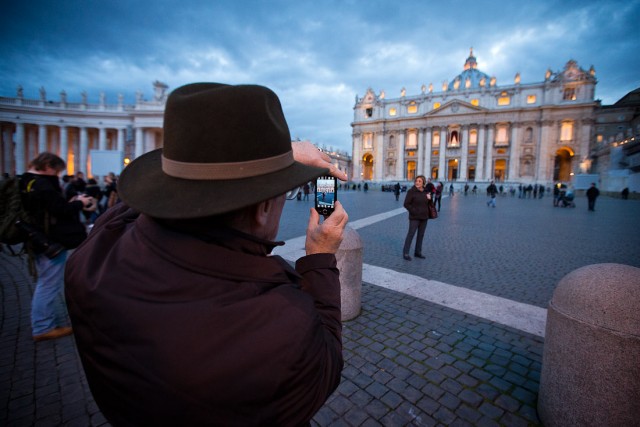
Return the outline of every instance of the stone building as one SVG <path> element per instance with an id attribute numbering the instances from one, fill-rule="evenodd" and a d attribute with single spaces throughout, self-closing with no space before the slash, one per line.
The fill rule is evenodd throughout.
<path id="1" fill-rule="evenodd" d="M 591 167 L 590 144 L 594 137 L 594 111 L 599 104 L 594 98 L 596 82 L 593 66 L 587 72 L 574 61 L 568 61 L 561 72 L 547 71 L 542 82 L 522 83 L 518 72 L 512 84 L 498 85 L 496 79 L 478 69 L 472 49 L 461 73 L 438 87 L 423 85 L 419 94 L 411 95 L 403 88 L 398 98 L 388 98 L 383 91 L 377 94 L 370 88 L 362 98 L 356 97 L 353 126 L 353 180 L 380 182 L 411 181 L 419 174 L 441 181 L 457 183 L 458 187 L 464 183 L 486 183 L 492 180 L 503 183 L 517 183 L 550 185 L 557 181 L 569 182 L 575 174 L 588 173 Z"/>
<path id="2" fill-rule="evenodd" d="M 629 93 L 612 105 L 605 105 L 596 109 L 595 142 L 592 148 L 591 156 L 593 160 L 592 169 L 594 174 L 597 174 L 600 189 L 613 194 L 619 194 L 624 188 L 628 188 L 631 195 L 640 198 L 640 186 L 640 88 Z"/>

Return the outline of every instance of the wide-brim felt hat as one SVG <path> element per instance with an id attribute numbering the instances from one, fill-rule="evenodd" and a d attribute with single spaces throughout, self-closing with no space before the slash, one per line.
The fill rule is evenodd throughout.
<path id="1" fill-rule="evenodd" d="M 328 174 L 328 169 L 308 166 L 294 160 L 288 126 L 278 96 L 266 87 L 255 85 L 228 85 L 216 83 L 194 83 L 176 89 L 169 96 L 165 107 L 163 147 L 140 156 L 124 169 L 118 182 L 118 193 L 123 202 L 135 209 L 156 218 L 171 219 L 200 218 L 234 211 L 280 195 L 322 175 Z"/>

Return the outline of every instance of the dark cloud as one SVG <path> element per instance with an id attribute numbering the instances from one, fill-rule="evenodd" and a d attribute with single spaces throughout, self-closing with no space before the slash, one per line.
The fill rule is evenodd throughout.
<path id="1" fill-rule="evenodd" d="M 103 91 L 112 103 L 121 92 L 131 104 L 137 90 L 142 90 L 147 98 L 152 96 L 151 82 L 158 79 L 173 88 L 192 81 L 221 81 L 229 83 L 258 83 L 272 87 L 281 96 L 293 135 L 350 151 L 354 99 L 371 87 L 377 92 L 384 90 L 390 97 L 398 96 L 403 86 L 409 94 L 419 93 L 421 84 L 433 83 L 437 89 L 460 73 L 472 46 L 481 70 L 498 78 L 498 84 L 509 84 L 519 71 L 525 84 L 542 81 L 547 68 L 559 72 L 570 58 L 586 69 L 594 65 L 599 82 L 595 96 L 610 104 L 640 86 L 638 50 L 640 38 L 635 27 L 640 17 L 640 1 L 571 1 L 501 2 L 467 1 L 438 2 L 408 1 L 391 3 L 383 0 L 331 0 L 316 2 L 285 0 L 265 1 L 181 1 L 173 0 L 141 1 L 31 1 L 6 4 L 0 17 L 0 44 L 3 54 L 0 60 L 0 96 L 14 96 L 17 85 L 22 85 L 26 96 L 36 98 L 40 87 L 46 87 L 49 99 L 58 99 L 60 90 L 65 90 L 72 102 L 85 90 L 94 103 Z"/>

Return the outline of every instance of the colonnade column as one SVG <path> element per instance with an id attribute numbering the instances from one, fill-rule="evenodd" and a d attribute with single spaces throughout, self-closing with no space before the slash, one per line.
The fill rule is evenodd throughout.
<path id="1" fill-rule="evenodd" d="M 143 149 L 144 151 L 144 129 L 140 127 L 138 127 L 137 129 L 136 127 L 135 142 L 135 158 L 137 158 L 144 154 Z"/>
<path id="2" fill-rule="evenodd" d="M 38 153 L 42 153 L 47 151 L 47 129 L 46 125 L 39 125 L 38 128 Z"/>
<path id="3" fill-rule="evenodd" d="M 438 181 L 446 181 L 445 174 L 445 165 L 446 143 L 446 131 L 447 129 L 444 125 L 440 130 L 440 136 L 439 134 L 440 139 L 439 144 L 439 156 L 438 177 Z"/>
<path id="4" fill-rule="evenodd" d="M 478 144 L 477 149 L 476 172 L 476 181 L 485 181 L 484 161 L 485 143 L 485 139 L 486 125 L 478 125 Z"/>
<path id="5" fill-rule="evenodd" d="M 382 180 L 384 167 L 383 156 L 384 132 L 375 132 L 374 135 L 374 163 L 373 161 L 374 174 L 373 179 L 379 182 Z"/>
<path id="6" fill-rule="evenodd" d="M 418 132 L 418 145 L 417 156 L 418 154 L 416 169 L 416 175 L 424 175 L 424 158 L 423 160 L 424 154 L 424 129 L 419 127 Z"/>
<path id="7" fill-rule="evenodd" d="M 489 181 L 494 180 L 494 175 L 492 165 L 493 161 L 492 157 L 493 155 L 493 151 L 494 131 L 496 125 L 492 124 L 488 126 L 488 139 L 486 145 L 487 152 L 486 154 L 485 177 L 485 179 Z"/>
<path id="8" fill-rule="evenodd" d="M 117 150 L 120 151 L 124 151 L 125 145 L 125 139 L 124 141 L 125 135 L 125 129 L 121 128 L 117 128 Z"/>
<path id="9" fill-rule="evenodd" d="M 459 179 L 462 181 L 467 181 L 467 175 L 468 151 L 469 139 L 469 127 L 465 125 L 462 129 L 462 137 L 460 166 L 460 170 Z"/>
<path id="10" fill-rule="evenodd" d="M 14 160 L 13 139 L 13 133 L 9 126 L 2 127 L 3 160 L 4 160 L 2 171 L 11 174 L 13 171 L 12 164 Z"/>
<path id="11" fill-rule="evenodd" d="M 432 142 L 432 135 L 431 128 L 427 127 L 424 131 L 425 131 L 425 147 L 423 175 L 424 175 L 428 178 L 431 178 L 431 164 Z"/>
<path id="12" fill-rule="evenodd" d="M 25 158 L 25 138 L 24 123 L 16 123 L 15 151 L 15 164 L 16 174 L 21 174 L 25 172 L 25 167 L 26 163 Z"/>
<path id="13" fill-rule="evenodd" d="M 106 128 L 102 127 L 99 128 L 99 133 L 98 146 L 99 150 L 106 150 Z"/>
<path id="14" fill-rule="evenodd" d="M 65 164 L 68 164 L 68 128 L 65 126 L 61 126 L 59 127 L 60 139 L 60 156 L 65 162 Z"/>
<path id="15" fill-rule="evenodd" d="M 511 141 L 510 142 L 509 163 L 508 174 L 506 180 L 512 181 L 518 177 L 519 163 L 519 150 L 520 152 L 519 143 L 519 124 L 515 123 L 512 123 Z"/>
<path id="16" fill-rule="evenodd" d="M 80 130 L 80 157 L 78 161 L 78 168 L 74 173 L 80 172 L 87 173 L 88 153 L 88 131 L 86 127 L 82 127 Z"/>

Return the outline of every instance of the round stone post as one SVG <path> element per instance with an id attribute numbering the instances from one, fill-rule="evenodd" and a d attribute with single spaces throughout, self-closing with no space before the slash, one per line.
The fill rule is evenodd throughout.
<path id="1" fill-rule="evenodd" d="M 361 305 L 362 275 L 363 261 L 363 246 L 359 234 L 351 227 L 347 226 L 344 231 L 343 240 L 336 254 L 337 266 L 340 271 L 342 321 L 351 320 L 360 315 Z"/>
<path id="2" fill-rule="evenodd" d="M 640 418 L 640 269 L 620 264 L 597 264 L 580 268 L 570 273 L 560 281 L 549 304 L 538 403 L 538 413 L 545 426 L 625 426 L 638 425 Z"/>

